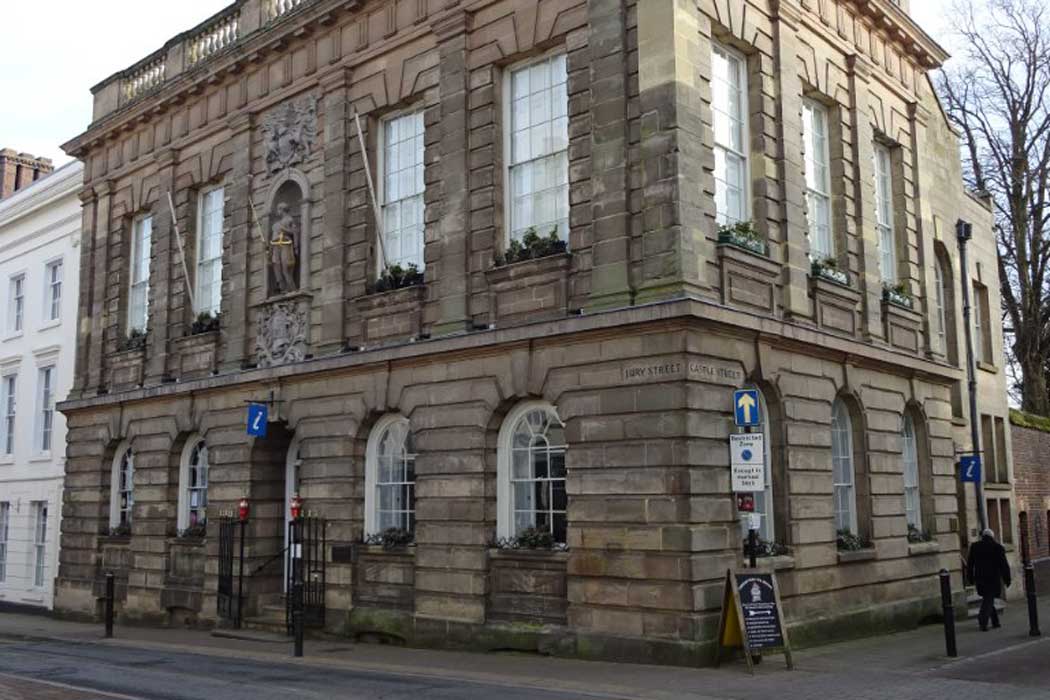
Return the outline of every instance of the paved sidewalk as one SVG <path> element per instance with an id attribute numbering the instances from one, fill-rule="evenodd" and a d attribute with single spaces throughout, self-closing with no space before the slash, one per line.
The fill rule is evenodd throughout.
<path id="1" fill-rule="evenodd" d="M 741 700 L 773 697 L 826 700 L 831 691 L 839 697 L 862 699 L 950 698 L 956 700 L 1003 697 L 1019 700 L 1050 698 L 1050 637 L 1029 638 L 1024 600 L 1011 600 L 1002 629 L 981 634 L 971 620 L 958 624 L 959 659 L 945 658 L 942 626 L 930 626 L 899 634 L 876 637 L 796 652 L 796 672 L 786 672 L 782 656 L 768 657 L 750 678 L 742 661 L 720 669 L 696 669 L 578 661 L 521 654 L 486 654 L 414 649 L 354 643 L 350 640 L 307 640 L 305 659 L 293 660 L 289 641 L 259 636 L 267 641 L 232 640 L 193 630 L 119 627 L 114 640 L 102 640 L 102 626 L 67 622 L 40 616 L 0 613 L 0 635 L 13 650 L 16 640 L 62 640 L 76 643 L 197 654 L 263 662 L 360 671 L 407 677 L 482 682 L 517 688 L 554 689 L 590 696 L 660 700 Z M 1041 620 L 1050 628 L 1050 597 L 1041 601 Z"/>

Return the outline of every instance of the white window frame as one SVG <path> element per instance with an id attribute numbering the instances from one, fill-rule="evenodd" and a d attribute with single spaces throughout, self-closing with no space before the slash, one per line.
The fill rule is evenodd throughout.
<path id="1" fill-rule="evenodd" d="M 122 524 L 122 516 L 126 515 L 123 519 L 130 528 L 133 522 L 134 492 L 134 454 L 128 442 L 123 442 L 116 451 L 111 469 L 110 508 L 110 528 L 116 528 Z M 129 460 L 130 483 L 128 489 L 122 489 L 121 475 L 125 454 Z M 122 497 L 126 492 L 129 500 L 126 508 L 122 508 Z"/>
<path id="2" fill-rule="evenodd" d="M 879 142 L 875 142 L 873 150 L 873 166 L 875 181 L 875 219 L 879 250 L 879 268 L 882 281 L 887 284 L 895 284 L 898 278 L 897 265 L 897 244 L 895 227 L 893 166 L 892 153 L 889 147 Z"/>
<path id="3" fill-rule="evenodd" d="M 38 366 L 37 377 L 37 416 L 34 447 L 37 454 L 49 455 L 53 444 L 55 412 L 54 410 L 55 384 L 57 376 L 56 365 L 52 364 Z"/>
<path id="4" fill-rule="evenodd" d="M 833 220 L 830 173 L 830 111 L 824 104 L 808 98 L 803 101 L 803 132 L 805 148 L 804 166 L 806 179 L 807 216 L 811 255 L 814 260 L 821 260 L 835 256 L 835 244 L 833 232 Z M 823 134 L 821 142 L 817 144 L 817 130 L 813 127 L 822 123 Z M 822 211 L 827 224 L 822 231 L 819 222 L 819 216 Z M 818 168 L 824 170 L 821 178 Z"/>
<path id="5" fill-rule="evenodd" d="M 516 406 L 507 416 L 502 423 L 498 438 L 497 461 L 497 533 L 500 538 L 512 538 L 518 534 L 515 522 L 515 512 L 513 466 L 514 445 L 513 440 L 518 425 L 534 412 L 540 411 L 545 413 L 564 430 L 564 426 L 554 406 L 546 402 L 538 401 L 527 401 Z M 545 509 L 551 517 L 550 529 L 553 535 L 553 515 L 563 512 L 554 508 L 553 499 L 553 483 L 561 480 L 564 489 L 568 470 L 565 466 L 566 476 L 560 479 L 555 478 L 527 479 L 521 481 L 549 481 L 552 486 L 550 506 Z M 567 444 L 548 447 L 549 451 L 554 454 L 560 453 L 564 461 L 569 447 Z M 566 520 L 566 539 L 568 539 L 569 523 L 567 515 L 568 511 L 568 495 L 566 491 L 566 507 L 564 513 Z"/>
<path id="6" fill-rule="evenodd" d="M 917 437 L 914 421 L 910 413 L 905 413 L 903 420 L 902 438 L 903 485 L 904 491 L 905 511 L 907 524 L 923 532 L 920 467 Z"/>
<path id="7" fill-rule="evenodd" d="M 7 578 L 8 550 L 10 527 L 10 510 L 11 502 L 4 501 L 0 503 L 0 583 L 5 582 Z"/>
<path id="8" fill-rule="evenodd" d="M 145 259 L 145 267 L 141 279 L 136 279 L 136 263 L 140 254 L 140 248 L 148 241 L 152 246 L 152 230 L 153 218 L 151 214 L 135 218 L 132 225 L 132 231 L 128 271 L 128 299 L 127 328 L 128 332 L 135 331 L 145 333 L 148 327 L 149 313 L 150 272 L 151 263 L 150 251 L 146 251 Z M 143 310 L 141 319 L 136 318 L 134 301 L 136 290 L 141 287 L 143 291 Z M 148 240 L 143 233 L 147 222 L 149 227 L 149 235 Z"/>
<path id="9" fill-rule="evenodd" d="M 8 306 L 8 318 L 7 329 L 9 337 L 20 335 L 24 332 L 25 322 L 25 297 L 27 277 L 26 272 L 22 271 L 9 276 L 9 286 L 10 300 Z"/>
<path id="10" fill-rule="evenodd" d="M 503 77 L 503 172 L 504 226 L 503 245 L 508 246 L 512 241 L 521 239 L 528 227 L 519 228 L 519 235 L 515 235 L 514 202 L 512 176 L 516 167 L 555 157 L 564 153 L 565 165 L 565 218 L 556 222 L 558 239 L 568 242 L 569 235 L 571 207 L 569 195 L 569 160 L 568 156 L 569 140 L 568 54 L 562 46 L 542 54 L 511 65 L 505 69 Z M 558 149 L 537 157 L 531 157 L 521 162 L 514 162 L 513 141 L 514 126 L 513 117 L 513 74 L 549 60 L 563 55 L 566 62 L 565 119 L 566 129 L 564 149 Z M 541 238 L 549 235 L 551 229 L 545 228 L 553 222 L 545 222 L 536 228 L 536 232 Z M 549 122 L 553 123 L 558 118 L 552 116 Z M 564 231 L 561 227 L 564 220 Z"/>
<path id="11" fill-rule="evenodd" d="M 39 589 L 46 587 L 47 555 L 47 529 L 49 513 L 49 505 L 47 500 L 42 501 L 33 501 L 31 511 L 33 515 L 33 587 Z"/>
<path id="12" fill-rule="evenodd" d="M 180 463 L 177 520 L 177 531 L 181 534 L 195 524 L 207 526 L 207 513 L 210 464 L 208 447 L 204 439 L 199 435 L 195 435 L 187 440 L 183 448 Z M 191 515 L 195 510 L 203 513 L 203 519 L 195 523 L 191 523 Z M 191 480 L 191 471 L 196 468 L 198 480 L 196 487 Z M 193 497 L 195 492 L 200 496 L 195 507 Z M 195 454 L 198 460 L 196 467 L 192 464 Z"/>
<path id="13" fill-rule="evenodd" d="M 732 145 L 719 142 L 718 137 L 719 128 L 718 123 L 720 118 L 733 119 L 732 115 L 726 114 L 715 108 L 715 92 L 719 87 L 719 81 L 712 76 L 711 82 L 713 137 L 715 156 L 715 190 L 716 222 L 721 226 L 752 219 L 751 183 L 750 135 L 749 122 L 750 115 L 749 94 L 749 69 L 747 57 L 743 54 L 720 43 L 712 42 L 712 66 L 720 54 L 727 61 L 737 66 L 739 83 L 737 90 L 739 97 L 738 107 L 740 118 L 740 141 L 741 149 L 736 149 Z M 725 154 L 741 160 L 741 180 L 735 184 L 740 190 L 742 200 L 739 218 L 731 216 L 729 212 L 718 211 L 720 180 L 725 181 L 729 175 L 725 172 L 720 179 L 717 164 L 719 151 Z"/>
<path id="14" fill-rule="evenodd" d="M 934 309 L 937 326 L 936 330 L 940 349 L 946 355 L 948 354 L 947 335 L 946 289 L 945 284 L 946 277 L 941 256 L 934 254 L 935 288 Z"/>
<path id="15" fill-rule="evenodd" d="M 3 418 L 3 424 L 0 436 L 3 441 L 3 448 L 0 452 L 4 457 L 13 457 L 17 440 L 17 399 L 18 375 L 16 371 L 0 374 L 0 412 Z"/>
<path id="16" fill-rule="evenodd" d="M 199 193 L 197 205 L 197 232 L 195 244 L 195 267 L 194 288 L 195 315 L 207 312 L 216 317 L 221 312 L 222 290 L 222 268 L 225 214 L 225 187 L 221 185 L 204 190 Z M 214 301 L 206 306 L 202 291 L 202 281 L 204 277 L 204 270 L 213 264 L 217 264 L 219 268 L 219 278 L 214 296 Z M 217 232 L 205 230 L 205 223 L 206 205 L 210 197 L 219 192 L 221 203 L 219 210 L 219 227 Z M 218 236 L 217 255 L 206 259 L 202 257 L 205 249 L 205 238 L 214 235 Z"/>
<path id="17" fill-rule="evenodd" d="M 423 107 L 414 107 L 388 114 L 379 121 L 377 144 L 377 195 L 383 219 L 381 228 L 383 240 L 377 243 L 380 247 L 376 252 L 377 273 L 382 275 L 388 262 L 390 266 L 399 265 L 403 268 L 412 262 L 421 272 L 425 267 L 425 227 L 426 205 L 425 159 L 426 137 L 425 111 Z M 386 140 L 391 123 L 407 117 L 418 117 L 422 123 L 421 139 L 422 143 L 419 166 L 423 180 L 422 185 L 417 193 L 387 202 L 386 197 L 388 193 L 387 178 L 388 157 Z M 417 198 L 420 200 L 419 239 L 419 247 L 415 255 L 395 255 L 389 250 L 390 240 L 390 231 L 387 225 L 387 211 L 389 206 L 406 203 Z"/>
<path id="18" fill-rule="evenodd" d="M 859 535 L 858 528 L 856 489 L 856 471 L 854 447 L 854 429 L 851 411 L 843 399 L 837 399 L 833 405 L 831 433 L 832 443 L 832 468 L 834 499 L 833 507 L 836 531 L 846 528 L 854 535 Z M 845 510 L 839 505 L 845 505 Z"/>
<path id="19" fill-rule="evenodd" d="M 45 263 L 43 321 L 47 323 L 60 321 L 62 314 L 62 302 L 64 267 L 64 262 L 62 258 L 56 258 Z"/>
<path id="20" fill-rule="evenodd" d="M 382 523 L 381 488 L 385 486 L 401 487 L 408 486 L 410 491 L 409 502 L 400 508 L 388 509 L 392 512 L 399 513 L 408 521 L 400 523 L 396 526 L 414 533 L 415 523 L 415 474 L 414 465 L 417 454 L 407 449 L 411 442 L 411 428 L 409 420 L 400 414 L 389 414 L 381 418 L 371 430 L 366 449 L 365 500 L 365 535 L 377 535 L 384 529 Z M 380 449 L 384 438 L 388 433 L 401 438 L 400 453 L 401 467 L 405 469 L 410 461 L 413 465 L 413 480 L 381 482 L 379 464 L 381 458 Z"/>

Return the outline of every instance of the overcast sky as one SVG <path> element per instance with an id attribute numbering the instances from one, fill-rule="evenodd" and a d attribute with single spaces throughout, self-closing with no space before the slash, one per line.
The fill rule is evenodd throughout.
<path id="1" fill-rule="evenodd" d="M 91 120 L 91 87 L 161 47 L 172 36 L 193 26 L 229 4 L 231 0 L 0 0 L 4 36 L 0 49 L 0 146 L 54 159 L 57 166 L 68 161 L 59 146 L 83 131 Z M 943 38 L 943 22 L 950 0 L 912 0 L 914 18 L 935 38 Z"/>

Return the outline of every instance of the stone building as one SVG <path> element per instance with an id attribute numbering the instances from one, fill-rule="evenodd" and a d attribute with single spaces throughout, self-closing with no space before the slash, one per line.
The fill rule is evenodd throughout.
<path id="1" fill-rule="evenodd" d="M 263 616 L 281 601 L 285 521 L 294 493 L 327 522 L 325 623 L 331 630 L 413 642 L 544 649 L 587 656 L 695 663 L 712 642 L 726 569 L 742 565 L 741 532 L 728 467 L 734 388 L 761 388 L 770 488 L 757 499 L 762 527 L 798 642 L 874 625 L 914 621 L 937 605 L 936 570 L 960 570 L 960 547 L 975 533 L 975 501 L 955 484 L 954 454 L 969 447 L 955 220 L 974 223 L 970 278 L 979 290 L 983 360 L 979 380 L 994 439 L 1006 413 L 990 206 L 962 188 L 956 142 L 926 77 L 947 55 L 889 0 L 723 2 L 522 0 L 242 0 L 94 88 L 94 122 L 65 149 L 86 162 L 77 382 L 63 409 L 71 430 L 57 606 L 68 614 L 95 614 L 103 571 L 116 571 L 122 617 L 154 621 L 215 623 L 221 558 L 215 520 L 248 498 L 246 616 Z M 267 435 L 246 437 L 247 403 L 269 408 Z M 857 551 L 838 551 L 839 530 L 847 531 Z"/>
<path id="2" fill-rule="evenodd" d="M 0 606 L 52 607 L 57 569 L 66 439 L 65 419 L 55 411 L 56 400 L 63 400 L 73 383 L 81 213 L 78 193 L 82 185 L 83 167 L 76 162 L 0 201 L 0 345 Z"/>
<path id="3" fill-rule="evenodd" d="M 38 158 L 26 153 L 20 153 L 10 148 L 1 148 L 0 153 L 0 199 L 3 199 L 47 176 L 54 170 L 51 160 L 46 158 Z"/>

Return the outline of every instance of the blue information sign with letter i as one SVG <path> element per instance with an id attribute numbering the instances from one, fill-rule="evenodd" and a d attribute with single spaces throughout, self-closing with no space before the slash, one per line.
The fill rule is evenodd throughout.
<path id="1" fill-rule="evenodd" d="M 981 458 L 979 454 L 961 456 L 959 463 L 960 467 L 961 481 L 969 483 L 979 483 L 981 480 Z"/>
<path id="2" fill-rule="evenodd" d="M 247 435 L 255 437 L 265 437 L 267 432 L 268 414 L 268 406 L 264 404 L 249 404 L 248 408 L 247 431 Z"/>
<path id="3" fill-rule="evenodd" d="M 762 421 L 760 413 L 759 394 L 757 389 L 744 389 L 735 391 L 734 396 L 734 404 L 735 422 L 738 427 L 751 427 L 760 425 Z"/>

